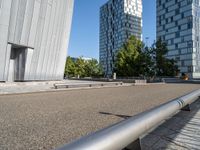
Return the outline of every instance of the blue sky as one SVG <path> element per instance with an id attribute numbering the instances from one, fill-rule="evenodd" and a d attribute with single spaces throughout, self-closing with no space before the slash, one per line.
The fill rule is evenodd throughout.
<path id="1" fill-rule="evenodd" d="M 71 34 L 68 51 L 68 55 L 74 57 L 84 56 L 85 57 L 90 57 L 98 59 L 99 55 L 99 9 L 101 5 L 102 5 L 109 0 L 75 0 L 73 19 L 72 25 Z M 146 42 L 146 37 L 149 37 L 148 44 L 152 44 L 155 39 L 156 33 L 156 15 L 155 0 L 143 0 L 143 37 L 145 44 Z"/>

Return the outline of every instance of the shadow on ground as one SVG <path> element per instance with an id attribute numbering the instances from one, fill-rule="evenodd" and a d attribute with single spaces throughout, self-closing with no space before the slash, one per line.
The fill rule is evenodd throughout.
<path id="1" fill-rule="evenodd" d="M 114 116 L 119 117 L 125 119 L 127 119 L 133 116 L 122 115 L 116 114 L 105 112 L 98 112 L 103 115 Z"/>
<path id="2" fill-rule="evenodd" d="M 196 102 L 191 105 L 191 111 L 181 111 L 161 125 L 142 139 L 142 150 L 200 150 L 200 100 L 197 100 Z"/>
<path id="3" fill-rule="evenodd" d="M 195 101 L 191 106 L 191 111 L 181 111 L 179 112 L 174 116 L 168 120 L 167 120 L 162 124 L 151 132 L 146 135 L 141 141 L 142 150 L 200 150 L 200 100 Z M 108 112 L 99 112 L 100 114 L 108 116 L 114 116 L 119 117 L 125 119 L 132 117 L 132 116 L 116 114 Z"/>

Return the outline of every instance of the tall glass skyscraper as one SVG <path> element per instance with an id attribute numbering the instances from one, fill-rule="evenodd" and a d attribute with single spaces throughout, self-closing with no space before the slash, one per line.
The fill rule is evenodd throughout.
<path id="1" fill-rule="evenodd" d="M 102 66 L 106 76 L 111 76 L 113 73 L 115 59 L 117 52 L 122 46 L 127 39 L 132 35 L 136 36 L 138 39 L 142 39 L 142 0 L 110 0 L 100 8 L 100 57 L 99 55 L 100 62 Z"/>
<path id="2" fill-rule="evenodd" d="M 160 38 L 167 43 L 169 51 L 167 55 L 168 58 L 174 58 L 177 62 L 181 73 L 187 73 L 190 77 L 195 78 L 200 78 L 200 40 L 200 4 L 199 0 L 157 0 L 157 38 Z"/>
<path id="3" fill-rule="evenodd" d="M 71 23 L 73 8 L 74 0 L 0 0 L 0 69 L 0 81 L 13 81 L 36 80 L 54 80 L 63 79 L 64 69 L 66 59 L 68 43 L 70 32 Z"/>

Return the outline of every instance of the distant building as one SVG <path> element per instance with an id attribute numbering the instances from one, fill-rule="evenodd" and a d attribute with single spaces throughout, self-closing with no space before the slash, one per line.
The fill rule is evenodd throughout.
<path id="1" fill-rule="evenodd" d="M 132 35 L 136 36 L 138 39 L 142 39 L 142 0 L 110 0 L 100 8 L 100 58 L 100 62 L 106 75 L 106 76 L 110 76 L 114 73 L 113 72 L 115 57 L 117 52 L 122 46 L 127 39 Z"/>
<path id="2" fill-rule="evenodd" d="M 16 81 L 39 80 L 54 80 L 63 79 L 64 69 L 67 54 L 66 50 L 68 46 L 73 9 L 74 0 L 0 0 L 0 69 L 0 81 Z"/>
<path id="3" fill-rule="evenodd" d="M 200 7 L 199 0 L 157 0 L 157 39 L 162 38 L 160 39 L 167 43 L 169 51 L 167 55 L 168 58 L 174 58 L 177 62 L 181 73 L 187 73 L 190 77 L 195 78 L 200 78 L 200 22 Z"/>
<path id="4" fill-rule="evenodd" d="M 71 59 L 75 62 L 80 58 L 86 61 L 93 60 L 95 58 L 83 57 L 71 57 Z"/>

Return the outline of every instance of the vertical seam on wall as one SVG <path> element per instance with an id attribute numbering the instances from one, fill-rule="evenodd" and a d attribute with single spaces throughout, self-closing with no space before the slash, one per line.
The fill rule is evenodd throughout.
<path id="1" fill-rule="evenodd" d="M 48 27 L 47 40 L 46 45 L 47 45 L 45 48 L 44 54 L 44 58 L 42 62 L 44 62 L 40 65 L 42 65 L 41 70 L 42 73 L 40 74 L 40 78 L 45 78 L 44 75 L 41 74 L 44 73 L 43 70 L 45 63 L 44 65 L 45 59 L 49 58 L 48 57 L 47 54 L 48 48 L 47 50 L 48 44 L 47 46 L 48 41 L 49 40 L 52 38 L 48 38 L 50 34 L 51 28 L 50 29 L 51 25 L 51 21 L 53 22 L 55 17 L 54 16 L 52 20 L 51 19 L 53 12 L 53 0 L 52 2 L 50 15 L 50 19 L 49 22 L 50 22 Z"/>
<path id="2" fill-rule="evenodd" d="M 5 73 L 6 67 L 6 63 L 8 58 L 6 57 L 8 52 L 8 47 L 9 33 L 10 24 L 11 16 L 12 15 L 10 15 L 9 19 L 8 31 L 7 38 L 6 52 L 5 55 L 5 63 L 3 75 L 3 80 L 4 80 L 8 80 L 8 73 L 9 69 L 8 69 L 7 73 L 6 73 Z M 10 13 L 11 14 L 12 2 L 14 0 L 11 0 L 10 11 Z M 10 62 L 9 60 L 8 67 L 10 66 Z M 6 79 L 5 78 L 5 74 L 6 74 L 7 74 L 7 75 Z M 11 51 L 11 50 L 10 49 L 10 51 Z M 10 60 L 10 57 L 9 58 Z"/>
<path id="3" fill-rule="evenodd" d="M 56 63 L 58 52 L 59 43 L 60 37 L 59 37 L 61 33 L 61 29 L 60 29 L 57 34 L 57 35 L 56 39 L 57 38 L 56 43 L 55 47 L 56 45 L 55 52 L 55 56 L 53 60 L 54 64 L 51 76 L 51 79 L 55 73 Z M 62 23 L 62 18 L 60 17 L 59 16 L 58 21 L 58 26 L 60 27 Z M 59 13 L 60 15 L 61 16 L 64 10 L 64 6 L 62 6 L 60 12 Z"/>
<path id="4" fill-rule="evenodd" d="M 31 16 L 30 29 L 28 32 L 27 46 L 28 44 L 29 46 L 29 42 L 31 30 L 33 20 L 33 16 L 35 8 L 35 6 L 34 8 L 36 0 L 34 0 L 33 4 L 32 15 Z M 27 79 L 29 79 L 31 70 L 31 67 L 27 73 Z M 32 63 L 33 53 L 30 61 L 30 67 Z M 35 48 L 34 45 L 33 48 Z"/>
<path id="5" fill-rule="evenodd" d="M 33 14 L 34 10 L 35 0 L 33 0 L 34 2 L 33 3 L 33 7 L 32 12 L 30 18 L 31 16 L 30 26 L 30 30 L 29 28 L 27 35 L 28 33 L 27 44 L 28 45 L 29 45 L 29 41 L 31 28 L 33 19 Z M 28 5 L 28 2 L 27 3 Z M 27 9 L 27 8 L 26 7 L 26 9 Z"/>
<path id="6" fill-rule="evenodd" d="M 18 1 L 17 14 L 16 19 L 16 23 L 14 29 L 15 27 L 14 32 L 13 42 L 14 41 L 15 41 L 16 28 L 17 24 L 17 20 L 19 12 L 19 5 L 21 1 L 21 0 Z M 17 43 L 16 42 L 16 44 L 17 44 Z"/>
<path id="7" fill-rule="evenodd" d="M 28 1 L 26 0 L 26 4 L 23 16 L 23 21 L 22 26 L 21 33 L 19 41 L 19 43 L 20 45 L 22 40 L 21 37 L 22 39 L 22 34 L 25 20 L 25 14 L 27 9 Z"/>
<path id="8" fill-rule="evenodd" d="M 60 24 L 60 32 L 58 38 L 59 40 L 57 44 L 57 51 L 55 61 L 54 68 L 54 72 L 53 74 L 57 79 L 56 75 L 57 69 L 58 63 L 59 65 L 58 60 L 59 55 L 60 57 L 61 47 L 61 42 L 63 37 L 60 35 L 63 35 L 64 21 L 65 20 L 61 18 L 63 17 L 59 18 L 61 19 Z M 61 12 L 61 17 L 63 15 L 65 11 L 65 9 L 67 9 L 66 5 L 63 4 L 63 9 L 62 7 L 63 10 Z"/>
<path id="9" fill-rule="evenodd" d="M 40 40 L 38 45 L 38 42 L 36 46 L 35 42 L 36 44 L 36 38 L 38 37 L 39 33 L 38 34 L 39 30 L 38 32 L 39 28 L 37 27 L 41 27 L 39 25 L 40 20 L 39 22 L 40 14 L 41 11 L 43 6 L 42 1 L 43 1 L 45 0 L 41 0 L 40 3 L 39 15 L 37 24 L 36 28 L 36 32 L 34 44 L 35 46 L 35 50 L 33 54 L 33 58 L 31 62 L 31 69 L 30 73 L 36 70 L 37 68 L 37 66 L 33 66 L 37 64 L 34 64 L 34 60 L 37 59 L 38 53 L 41 43 Z M 44 27 L 42 23 L 41 25 L 42 31 L 41 31 L 43 34 L 43 29 Z M 35 79 L 36 75 L 37 76 L 35 73 L 32 79 Z M 41 39 L 43 37 L 42 35 Z M 45 14 L 46 16 L 46 11 Z"/>
<path id="10" fill-rule="evenodd" d="M 66 1 L 65 6 L 67 7 L 63 10 L 67 10 L 65 11 L 64 12 L 65 16 L 63 17 L 67 20 L 64 20 L 62 29 L 63 31 L 62 37 L 60 45 L 59 53 L 59 57 L 61 56 L 63 52 L 65 52 L 65 55 L 64 62 L 63 62 L 63 57 L 61 57 L 62 59 L 62 60 L 59 60 L 58 64 L 60 68 L 58 69 L 60 70 L 57 70 L 56 75 L 56 76 L 58 79 L 61 74 L 63 78 L 64 74 L 64 73 L 66 61 L 67 52 L 68 48 L 67 46 L 68 44 L 66 43 L 70 42 L 66 40 L 69 40 L 69 34 L 67 33 L 68 29 L 69 28 L 71 28 L 71 24 L 68 24 L 69 27 L 68 28 L 67 26 L 68 20 L 71 20 L 70 16 L 71 12 L 70 8 L 72 4 L 72 0 L 70 0 L 69 2 L 68 0 L 68 4 Z M 61 71 L 60 69 L 62 69 L 62 72 L 59 71 Z M 61 68 L 62 66 L 63 68 L 63 69 Z M 65 51 L 64 50 L 65 47 Z"/>
<path id="11" fill-rule="evenodd" d="M 55 21 L 56 23 L 54 27 L 54 34 L 55 40 L 53 41 L 52 42 L 51 59 L 50 64 L 48 65 L 52 66 L 53 64 L 52 63 L 55 57 L 54 57 L 56 53 L 55 50 L 55 49 L 57 42 L 57 37 L 58 33 L 57 32 L 56 27 L 58 27 L 59 23 L 59 18 L 60 12 L 59 10 L 58 12 L 56 8 L 56 18 L 57 17 Z M 50 79 L 53 73 L 53 67 L 50 67 L 49 74 L 48 72 Z M 57 2 L 58 6 L 59 6 L 58 9 L 60 10 L 61 6 L 60 2 Z"/>
<path id="12" fill-rule="evenodd" d="M 53 0 L 53 3 L 54 1 L 56 5 L 55 10 L 54 21 L 52 29 L 53 30 L 51 35 L 51 39 L 50 42 L 51 40 L 50 47 L 51 51 L 49 53 L 47 60 L 47 65 L 45 73 L 45 77 L 47 74 L 48 69 L 49 69 L 49 74 L 50 72 L 49 66 L 50 68 L 50 57 L 51 59 L 50 55 L 51 57 L 51 53 L 53 50 L 53 45 L 54 47 L 53 40 L 53 36 L 55 32 L 55 28 L 56 24 L 55 20 L 56 16 L 57 16 L 56 11 L 59 7 L 58 6 L 58 2 L 55 0 L 56 1 Z"/>
<path id="13" fill-rule="evenodd" d="M 44 50 L 40 49 L 42 48 L 42 44 L 46 42 L 44 42 L 45 38 L 45 34 L 44 36 L 45 33 L 44 32 L 47 19 L 48 11 L 47 13 L 48 7 L 48 0 L 47 1 L 45 13 L 44 22 L 42 33 L 44 33 L 42 35 L 42 39 L 41 40 L 39 54 L 37 64 L 36 71 L 35 69 L 36 73 L 37 76 L 37 72 L 38 74 L 38 80 L 40 78 L 40 74 L 38 72 L 39 72 L 38 69 L 39 69 L 39 65 L 42 65 L 38 63 L 41 61 L 40 60 L 40 58 L 44 56 L 43 54 L 41 57 L 41 52 L 42 54 Z"/>
<path id="14" fill-rule="evenodd" d="M 46 19 L 47 9 L 47 6 L 44 7 L 46 7 L 45 10 L 45 12 L 44 17 L 45 15 L 44 19 L 44 23 L 42 25 L 42 30 L 41 41 L 38 46 L 38 52 L 37 63 L 38 63 L 39 59 L 39 56 L 41 52 L 42 39 L 44 38 L 44 28 Z M 36 68 L 35 69 L 36 73 L 34 79 L 38 76 L 37 73 L 38 64 L 37 65 L 36 63 Z M 47 4 L 48 4 L 48 0 L 47 0 Z M 43 1 L 45 0 L 41 0 Z M 43 4 L 45 5 L 45 3 Z"/>
<path id="15" fill-rule="evenodd" d="M 32 69 L 33 71 L 34 61 L 34 56 L 35 58 L 37 48 L 35 46 L 36 46 L 35 41 L 36 43 L 36 37 L 38 33 L 37 34 L 37 30 L 39 22 L 39 14 L 38 16 L 37 25 L 36 26 L 36 30 L 35 37 L 33 37 L 34 39 L 34 44 L 33 42 L 34 46 L 35 50 L 32 56 L 30 67 L 31 68 L 29 72 L 29 76 L 30 78 L 32 71 L 33 73 Z M 33 12 L 33 17 L 34 15 L 35 9 L 35 5 L 36 1 L 35 0 Z M 34 76 L 33 75 L 31 80 L 33 80 Z M 40 2 L 40 8 L 41 6 L 41 0 Z M 40 9 L 39 10 L 40 12 Z"/>

